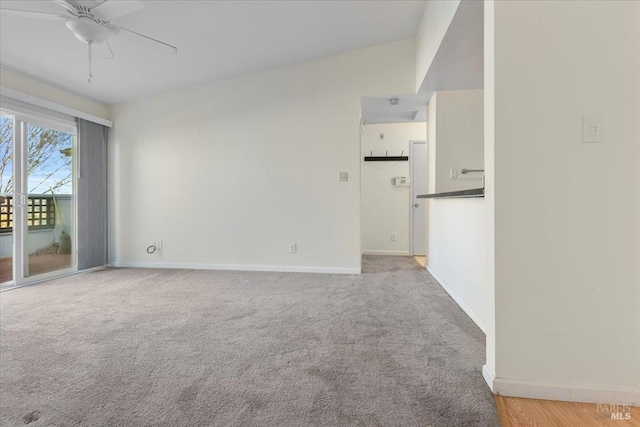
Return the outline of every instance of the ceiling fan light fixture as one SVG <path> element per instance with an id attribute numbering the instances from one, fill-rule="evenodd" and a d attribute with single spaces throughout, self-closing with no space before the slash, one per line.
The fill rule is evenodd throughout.
<path id="1" fill-rule="evenodd" d="M 0 5 L 0 15 L 12 16 L 41 19 L 63 20 L 67 28 L 72 31 L 76 38 L 87 45 L 88 73 L 88 83 L 92 82 L 92 44 L 97 43 L 106 43 L 113 59 L 113 52 L 107 40 L 114 35 L 125 38 L 142 45 L 155 48 L 167 53 L 177 54 L 176 47 L 128 29 L 111 24 L 111 20 L 128 14 L 145 7 L 141 0 L 103 0 L 94 6 L 95 1 L 81 0 L 52 0 L 57 4 L 64 8 L 67 13 L 66 15 L 46 12 L 5 8 Z"/>
<path id="2" fill-rule="evenodd" d="M 65 22 L 66 26 L 70 29 L 79 40 L 86 43 L 92 42 L 93 43 L 102 43 L 113 34 L 107 27 L 103 26 L 88 18 L 80 17 L 81 18 L 70 19 Z"/>

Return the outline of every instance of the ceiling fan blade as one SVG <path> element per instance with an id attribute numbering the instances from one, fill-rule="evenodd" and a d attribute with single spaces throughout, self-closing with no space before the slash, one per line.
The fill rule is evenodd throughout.
<path id="1" fill-rule="evenodd" d="M 42 12 L 22 10 L 0 8 L 0 14 L 3 16 L 9 16 L 27 18 L 45 19 L 52 20 L 63 20 L 67 18 L 61 15 Z"/>
<path id="2" fill-rule="evenodd" d="M 66 9 L 69 13 L 75 16 L 77 16 L 77 12 L 71 3 L 65 0 L 53 0 L 54 2 L 55 3 L 61 6 Z"/>
<path id="3" fill-rule="evenodd" d="M 121 37 L 149 48 L 154 49 L 170 54 L 177 54 L 177 49 L 176 47 L 152 38 L 143 35 L 127 29 L 116 25 L 111 24 L 107 27 L 114 29 L 114 34 Z"/>
<path id="4" fill-rule="evenodd" d="M 119 17 L 129 14 L 145 7 L 141 0 L 107 0 L 92 8 L 91 11 L 93 13 L 99 18 L 106 21 L 110 21 Z"/>

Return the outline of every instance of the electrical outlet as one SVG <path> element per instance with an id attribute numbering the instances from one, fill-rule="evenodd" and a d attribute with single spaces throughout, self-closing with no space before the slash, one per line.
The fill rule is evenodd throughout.
<path id="1" fill-rule="evenodd" d="M 146 252 L 149 254 L 152 254 L 161 252 L 163 246 L 163 242 L 161 240 L 159 241 L 155 241 L 146 248 Z"/>
<path id="2" fill-rule="evenodd" d="M 339 182 L 348 182 L 348 172 L 339 172 Z"/>
<path id="3" fill-rule="evenodd" d="M 397 237 L 396 233 L 391 233 L 391 241 L 396 241 L 396 237 Z"/>
<path id="4" fill-rule="evenodd" d="M 297 244 L 295 243 L 290 243 L 289 246 L 289 253 L 292 254 L 298 253 L 297 252 Z"/>

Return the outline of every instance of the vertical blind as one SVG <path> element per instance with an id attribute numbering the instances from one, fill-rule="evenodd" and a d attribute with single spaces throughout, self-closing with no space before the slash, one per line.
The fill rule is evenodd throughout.
<path id="1" fill-rule="evenodd" d="M 77 238 L 78 250 L 78 271 L 108 264 L 108 162 L 107 127 L 82 119 L 78 119 L 78 165 L 77 196 L 78 210 L 78 234 Z"/>

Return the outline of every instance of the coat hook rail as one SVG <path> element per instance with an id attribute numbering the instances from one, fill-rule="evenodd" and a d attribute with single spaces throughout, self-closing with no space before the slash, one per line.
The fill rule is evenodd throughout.
<path id="1" fill-rule="evenodd" d="M 364 161 L 407 161 L 409 160 L 408 156 L 404 156 L 404 151 L 402 151 L 400 156 L 389 156 L 388 151 L 386 151 L 384 156 L 373 156 L 373 152 L 371 150 L 370 152 L 370 156 L 366 156 L 364 157 Z"/>

